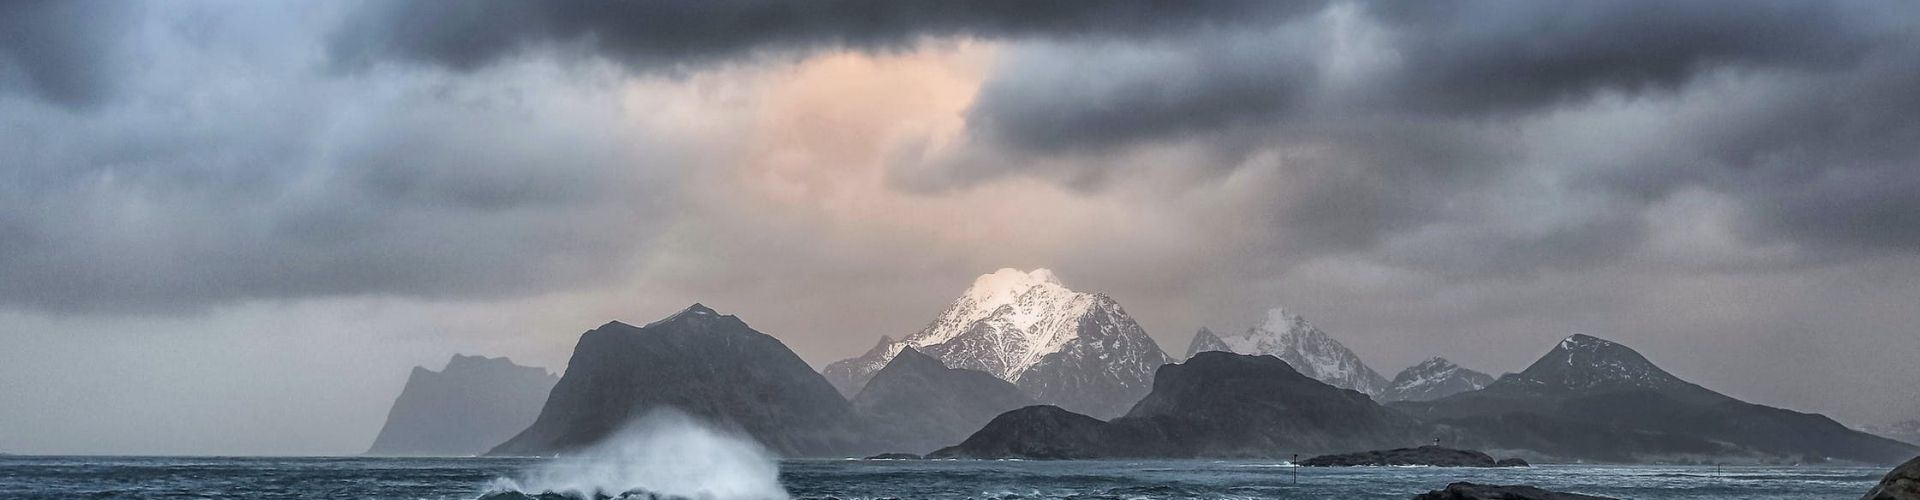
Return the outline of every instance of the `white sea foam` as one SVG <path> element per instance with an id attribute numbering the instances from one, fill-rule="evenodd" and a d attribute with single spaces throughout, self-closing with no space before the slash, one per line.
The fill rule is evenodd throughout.
<path id="1" fill-rule="evenodd" d="M 550 461 L 524 472 L 519 478 L 500 478 L 489 489 L 534 495 L 553 493 L 576 498 L 617 497 L 629 492 L 643 492 L 663 497 L 720 500 L 787 500 L 789 496 L 779 482 L 777 459 L 750 438 L 714 428 L 679 411 L 655 411 L 619 431 L 611 438 L 580 453 Z"/>

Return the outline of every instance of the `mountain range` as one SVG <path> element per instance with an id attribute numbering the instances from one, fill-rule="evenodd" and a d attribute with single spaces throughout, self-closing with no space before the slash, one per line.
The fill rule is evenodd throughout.
<path id="1" fill-rule="evenodd" d="M 1046 269 L 1024 272 L 1006 269 L 981 277 L 924 330 L 815 372 L 781 341 L 700 303 L 638 328 L 615 320 L 581 335 L 563 376 L 487 358 L 456 356 L 442 373 L 417 367 L 371 453 L 470 454 L 499 439 L 491 455 L 561 455 L 596 443 L 649 412 L 671 408 L 749 437 L 786 457 L 846 457 L 878 452 L 934 452 L 934 456 L 1056 458 L 1145 457 L 1272 457 L 1406 447 L 1440 441 L 1535 461 L 1804 463 L 1830 461 L 1892 463 L 1920 452 L 1919 447 L 1849 429 L 1823 416 L 1747 403 L 1681 379 L 1624 345 L 1586 335 L 1568 336 L 1522 371 L 1493 378 L 1436 357 L 1407 368 L 1389 382 L 1363 365 L 1353 353 L 1301 317 L 1275 308 L 1261 325 L 1231 335 L 1197 334 L 1186 362 L 1173 363 L 1112 298 L 1068 289 Z M 524 427 L 516 435 L 500 416 L 517 414 Z M 460 434 L 458 442 L 435 432 Z"/>
<path id="2" fill-rule="evenodd" d="M 1824 416 L 1747 403 L 1673 376 L 1628 346 L 1579 333 L 1567 338 L 1520 373 L 1504 375 L 1484 388 L 1428 401 L 1396 402 L 1391 406 L 1454 431 L 1454 438 L 1483 448 L 1525 450 L 1545 459 L 1633 462 L 1684 460 L 1730 460 L 1794 463 L 1834 460 L 1891 464 L 1920 452 L 1914 446 L 1852 430 Z"/>
<path id="3" fill-rule="evenodd" d="M 1491 384 L 1495 379 L 1490 375 L 1461 367 L 1442 357 L 1434 357 L 1401 371 L 1376 398 L 1382 402 L 1403 401 L 1426 401 L 1445 397 L 1460 393 L 1482 389 Z"/>
<path id="4" fill-rule="evenodd" d="M 1172 360 L 1121 306 L 1107 295 L 1075 291 L 1065 287 L 1051 271 L 1042 268 L 1030 272 L 1005 268 L 980 277 L 926 327 L 897 341 L 883 336 L 879 344 L 861 356 L 828 364 L 822 372 L 845 395 L 856 395 L 901 349 L 912 348 L 936 359 L 947 367 L 980 371 L 1014 384 L 1036 401 L 1099 417 L 1112 417 L 1122 413 L 1150 389 L 1154 370 Z"/>
<path id="5" fill-rule="evenodd" d="M 1432 427 L 1380 405 L 1357 391 L 1338 388 L 1308 377 L 1274 356 L 1202 351 L 1185 362 L 1160 367 L 1151 392 L 1123 416 L 1107 422 L 1048 406 L 1027 407 L 1000 415 L 960 444 L 934 452 L 935 457 L 993 458 L 1234 457 L 1271 457 L 1412 446 L 1431 439 Z"/>
<path id="6" fill-rule="evenodd" d="M 1673 376 L 1628 347 L 1584 334 L 1567 338 L 1523 372 L 1505 375 L 1483 388 L 1426 401 L 1401 401 L 1384 408 L 1356 391 L 1339 389 L 1308 377 L 1277 358 L 1202 351 L 1183 364 L 1162 367 L 1152 392 L 1126 415 L 1108 422 L 1053 407 L 1029 407 L 1002 414 L 960 444 L 936 452 L 935 456 L 989 458 L 1222 457 L 1365 450 L 1401 446 L 1430 439 L 1544 461 L 1805 463 L 1826 462 L 1892 463 L 1920 452 L 1920 448 L 1852 430 L 1822 416 L 1746 403 Z"/>
<path id="7" fill-rule="evenodd" d="M 508 359 L 455 354 L 440 372 L 416 366 L 392 406 L 383 427 L 366 453 L 372 455 L 441 456 L 470 456 L 480 454 L 523 429 L 534 420 L 549 391 L 558 378 L 543 368 L 516 365 Z"/>
<path id="8" fill-rule="evenodd" d="M 1263 322 L 1253 327 L 1228 334 L 1218 334 L 1204 327 L 1194 336 L 1187 353 L 1189 358 L 1203 351 L 1222 351 L 1244 354 L 1276 356 L 1307 376 L 1341 388 L 1351 389 L 1370 395 L 1379 395 L 1388 389 L 1389 381 L 1368 366 L 1352 351 L 1300 315 L 1290 314 L 1281 307 L 1269 310 Z"/>

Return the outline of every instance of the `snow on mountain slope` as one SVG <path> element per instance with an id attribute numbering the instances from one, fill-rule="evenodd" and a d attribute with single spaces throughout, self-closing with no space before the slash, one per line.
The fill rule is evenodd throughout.
<path id="1" fill-rule="evenodd" d="M 835 362 L 823 370 L 844 393 L 854 393 L 905 346 L 935 357 L 950 368 L 979 370 L 1016 384 L 1039 400 L 1100 416 L 1119 415 L 1150 388 L 1153 371 L 1171 360 L 1113 299 L 1101 294 L 1077 292 L 1065 287 L 1051 271 L 1039 268 L 1031 272 L 1003 269 L 982 276 L 924 329 L 893 343 L 885 340 L 863 356 Z"/>
<path id="2" fill-rule="evenodd" d="M 1241 332 L 1222 335 L 1204 329 L 1194 339 L 1189 354 L 1207 350 L 1220 350 L 1242 354 L 1275 355 L 1303 374 L 1335 386 L 1354 390 L 1371 395 L 1378 395 L 1388 387 L 1388 381 L 1361 361 L 1353 352 L 1299 315 L 1288 314 L 1283 308 L 1270 309 L 1264 323 Z"/>
<path id="3" fill-rule="evenodd" d="M 1641 389 L 1654 391 L 1680 400 L 1692 402 L 1722 402 L 1732 398 L 1683 380 L 1660 368 L 1636 351 L 1618 343 L 1583 334 L 1575 334 L 1564 339 L 1552 350 L 1520 373 L 1502 377 L 1488 388 L 1502 391 L 1545 392 L 1560 394 L 1587 394 Z"/>
<path id="4" fill-rule="evenodd" d="M 896 340 L 890 336 L 883 335 L 877 344 L 861 356 L 832 363 L 822 369 L 822 374 L 845 398 L 852 399 L 857 395 L 877 372 L 885 367 L 907 344 Z"/>
<path id="5" fill-rule="evenodd" d="M 1440 398 L 1463 392 L 1482 389 L 1495 380 L 1490 375 L 1461 367 L 1441 357 L 1434 357 L 1406 369 L 1399 373 L 1377 398 L 1382 401 L 1426 401 Z"/>
<path id="6" fill-rule="evenodd" d="M 1061 284 L 1051 271 L 1042 268 L 1027 274 L 1013 269 L 1003 269 L 983 276 L 925 329 L 903 340 L 915 349 L 929 347 L 951 368 L 972 369 L 986 372 L 1014 383 L 1044 355 L 1060 351 L 1065 344 L 1078 338 L 1078 320 L 1105 297 L 1072 291 Z"/>

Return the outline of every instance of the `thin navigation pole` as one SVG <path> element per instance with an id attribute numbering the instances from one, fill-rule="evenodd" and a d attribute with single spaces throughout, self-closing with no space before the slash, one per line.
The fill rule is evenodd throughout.
<path id="1" fill-rule="evenodd" d="M 1298 479 L 1299 459 L 1297 453 L 1292 456 L 1293 459 L 1291 463 L 1294 466 L 1290 468 L 1292 472 L 1292 482 L 1296 487 L 1298 483 Z"/>

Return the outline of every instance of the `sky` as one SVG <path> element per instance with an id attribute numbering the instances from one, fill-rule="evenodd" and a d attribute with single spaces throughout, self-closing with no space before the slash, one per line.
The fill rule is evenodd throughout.
<path id="1" fill-rule="evenodd" d="M 1572 332 L 1628 343 L 1676 375 L 1742 399 L 1876 425 L 1920 415 L 1920 91 L 1920 3 L 1892 1 L 1612 2 L 1434 1 L 941 2 L 852 0 L 703 2 L 31 0 L 0 3 L 0 452 L 104 454 L 352 454 L 366 449 L 413 365 L 440 368 L 453 353 L 493 355 L 561 371 L 578 334 L 613 319 L 642 324 L 700 301 L 779 338 L 817 367 L 921 328 L 977 276 L 1001 268 L 1050 268 L 1070 287 L 1115 297 L 1167 351 L 1181 353 L 1197 328 L 1247 329 L 1275 306 L 1305 315 L 1386 375 L 1434 355 L 1489 373 L 1517 372 Z"/>

